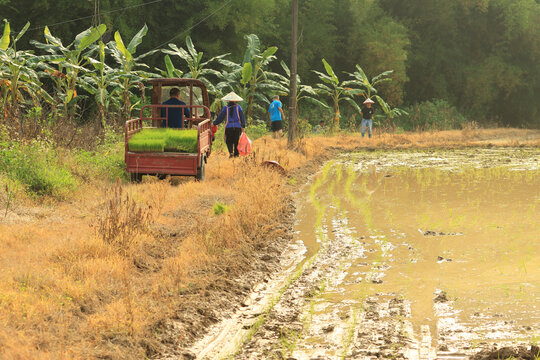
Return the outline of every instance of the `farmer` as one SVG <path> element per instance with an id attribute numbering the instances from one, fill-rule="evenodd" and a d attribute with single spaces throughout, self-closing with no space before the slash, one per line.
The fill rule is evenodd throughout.
<path id="1" fill-rule="evenodd" d="M 245 116 L 241 107 L 238 103 L 239 102 L 244 100 L 235 93 L 231 92 L 221 99 L 228 102 L 214 121 L 212 125 L 217 125 L 226 120 L 225 131 L 225 140 L 229 153 L 230 157 L 239 157 L 238 145 L 241 134 L 245 131 L 245 124 L 246 126 Z"/>
<path id="2" fill-rule="evenodd" d="M 284 113 L 282 109 L 282 104 L 279 100 L 279 96 L 275 95 L 271 104 L 270 104 L 268 113 L 269 115 L 269 120 L 273 133 L 273 138 L 277 140 L 278 134 L 280 138 L 283 136 L 282 127 L 282 121 L 285 117 Z"/>
<path id="3" fill-rule="evenodd" d="M 325 122 L 324 120 L 321 120 L 319 124 L 315 126 L 314 131 L 315 134 L 321 134 L 325 132 L 326 131 Z"/>
<path id="4" fill-rule="evenodd" d="M 368 98 L 362 103 L 365 105 L 361 110 L 362 120 L 361 127 L 361 131 L 362 137 L 364 137 L 366 128 L 366 125 L 368 128 L 368 137 L 371 138 L 372 136 L 372 118 L 374 113 L 374 109 L 371 105 L 375 102 Z"/>
<path id="5" fill-rule="evenodd" d="M 190 111 L 187 107 L 183 108 L 165 107 L 161 109 L 162 127 L 167 127 L 167 121 L 169 128 L 184 128 L 184 117 L 189 119 L 190 115 Z M 180 90 L 177 88 L 172 88 L 169 92 L 170 98 L 166 101 L 161 104 L 164 105 L 174 105 L 176 106 L 181 105 L 186 106 L 186 103 L 180 100 Z"/>

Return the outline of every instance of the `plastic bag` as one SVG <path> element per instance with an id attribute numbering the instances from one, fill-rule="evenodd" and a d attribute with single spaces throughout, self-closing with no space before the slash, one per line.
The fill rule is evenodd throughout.
<path id="1" fill-rule="evenodd" d="M 238 146 L 237 148 L 239 152 L 240 155 L 243 156 L 247 155 L 251 153 L 251 141 L 244 132 L 243 132 L 239 140 Z"/>
<path id="2" fill-rule="evenodd" d="M 218 129 L 217 125 L 213 125 L 211 129 L 212 134 L 211 136 L 213 142 L 215 139 L 215 133 L 216 133 Z"/>

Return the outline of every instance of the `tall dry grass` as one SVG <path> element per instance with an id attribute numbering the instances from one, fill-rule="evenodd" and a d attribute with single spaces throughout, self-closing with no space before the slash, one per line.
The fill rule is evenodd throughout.
<path id="1" fill-rule="evenodd" d="M 288 198 L 294 188 L 287 185 L 288 179 L 259 164 L 264 160 L 276 160 L 290 172 L 310 163 L 330 149 L 349 150 L 360 148 L 394 148 L 467 146 L 523 144 L 540 146 L 538 133 L 508 129 L 496 130 L 454 131 L 413 134 L 380 134 L 371 139 L 363 139 L 354 134 L 302 139 L 293 150 L 287 150 L 286 140 L 273 140 L 266 136 L 253 143 L 254 154 L 246 158 L 230 160 L 223 154 L 213 154 L 209 160 L 206 182 L 197 182 L 187 179 L 172 179 L 166 182 L 147 179 L 141 184 L 133 185 L 100 183 L 86 185 L 69 201 L 40 206 L 41 210 L 10 222 L 0 221 L 0 359 L 140 359 L 151 356 L 160 351 L 159 339 L 168 336 L 163 334 L 167 320 L 177 316 L 182 306 L 180 295 L 205 289 L 217 282 L 237 276 L 249 268 L 249 260 L 255 250 L 266 245 L 284 231 L 280 225 L 289 208 Z M 219 216 L 212 213 L 215 202 L 227 205 L 229 210 Z"/>
<path id="2" fill-rule="evenodd" d="M 83 359 L 94 358 L 139 359 L 152 355 L 159 347 L 154 332 L 166 319 L 171 318 L 179 305 L 174 295 L 188 290 L 193 284 L 211 282 L 217 270 L 223 276 L 246 264 L 238 259 L 267 240 L 281 220 L 289 191 L 284 189 L 285 180 L 282 176 L 257 164 L 253 159 L 238 159 L 231 161 L 223 156 L 213 156 L 209 167 L 206 182 L 183 181 L 175 186 L 165 181 L 158 182 L 151 179 L 140 185 L 114 186 L 103 190 L 93 189 L 93 195 L 83 195 L 76 204 L 59 204 L 58 209 L 45 219 L 0 225 L 0 267 L 5 270 L 0 275 L 0 359 Z M 215 217 L 212 208 L 216 200 L 228 204 L 230 211 Z"/>

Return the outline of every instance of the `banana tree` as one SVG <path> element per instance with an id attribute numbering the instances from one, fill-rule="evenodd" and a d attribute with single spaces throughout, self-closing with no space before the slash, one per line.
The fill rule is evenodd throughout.
<path id="1" fill-rule="evenodd" d="M 89 62 L 89 58 L 95 52 L 97 48 L 94 44 L 106 31 L 106 25 L 102 24 L 98 26 L 90 28 L 77 35 L 72 43 L 65 47 L 61 40 L 53 36 L 48 27 L 45 27 L 44 34 L 46 42 L 30 41 L 34 46 L 49 53 L 51 55 L 39 57 L 49 63 L 45 67 L 45 73 L 49 75 L 55 83 L 57 87 L 57 95 L 62 103 L 64 116 L 70 119 L 73 117 L 76 104 L 78 79 L 80 75 L 88 71 L 85 67 Z"/>
<path id="2" fill-rule="evenodd" d="M 214 91 L 212 95 L 214 95 L 214 100 L 210 107 L 211 112 L 219 113 L 222 108 L 222 103 L 221 98 L 227 93 L 231 91 L 235 92 L 245 100 L 248 96 L 246 83 L 242 83 L 242 69 L 241 65 L 232 61 L 221 59 L 219 62 L 230 70 L 222 70 L 218 77 L 219 81 L 214 87 Z M 246 101 L 244 100 L 241 104 L 245 110 Z"/>
<path id="3" fill-rule="evenodd" d="M 394 119 L 396 117 L 409 115 L 410 114 L 406 111 L 397 107 L 392 108 L 384 99 L 376 95 L 375 96 L 385 115 L 375 115 L 375 122 L 377 126 L 392 127 L 391 119 Z M 381 123 L 385 120 L 385 124 Z"/>
<path id="4" fill-rule="evenodd" d="M 296 102 L 298 105 L 301 101 L 305 101 L 327 109 L 331 108 L 328 105 L 314 97 L 318 95 L 314 88 L 311 86 L 303 84 L 302 85 L 300 77 L 297 73 L 296 77 L 297 79 L 297 91 Z M 287 91 L 281 94 L 288 95 L 290 87 L 290 70 L 283 60 L 280 63 L 287 76 L 287 77 L 282 76 L 280 81 L 284 88 L 288 89 Z M 298 110 L 298 106 L 296 109 Z"/>
<path id="5" fill-rule="evenodd" d="M 281 82 L 282 76 L 269 70 L 268 65 L 277 58 L 274 55 L 278 47 L 270 47 L 262 52 L 259 38 L 254 34 L 244 36 L 248 42 L 247 48 L 245 52 L 242 64 L 238 64 L 234 62 L 226 60 L 220 60 L 220 63 L 230 69 L 230 71 L 223 71 L 220 76 L 221 82 L 219 85 L 223 89 L 229 89 L 239 93 L 245 99 L 248 122 L 252 123 L 254 110 L 258 110 L 265 114 L 266 109 L 258 103 L 268 103 L 271 95 L 281 93 L 288 92 Z M 257 98 L 258 102 L 254 102 Z"/>
<path id="6" fill-rule="evenodd" d="M 30 23 L 27 23 L 21 31 L 12 40 L 10 25 L 8 21 L 4 19 L 5 25 L 3 35 L 0 39 L 0 78 L 2 79 L 0 83 L 0 92 L 2 99 L 2 113 L 6 122 L 8 113 L 15 119 L 19 119 L 21 136 L 24 130 L 23 119 L 20 115 L 20 101 L 24 99 L 23 90 L 32 98 L 34 106 L 39 106 L 40 99 L 52 100 L 48 93 L 42 90 L 41 83 L 36 69 L 41 59 L 28 51 L 17 51 L 16 44 L 29 28 Z"/>
<path id="7" fill-rule="evenodd" d="M 332 132 L 339 130 L 340 126 L 340 102 L 346 101 L 359 112 L 361 111 L 358 105 L 354 100 L 353 96 L 362 94 L 363 90 L 348 88 L 345 82 L 341 82 L 338 78 L 330 65 L 325 59 L 322 59 L 326 72 L 326 74 L 316 71 L 314 71 L 323 83 L 316 84 L 316 93 L 329 97 L 332 101 L 334 114 L 331 129 Z"/>
<path id="8" fill-rule="evenodd" d="M 345 86 L 351 86 L 356 87 L 363 90 L 362 94 L 365 99 L 372 98 L 372 95 L 376 99 L 383 110 L 386 113 L 384 104 L 386 104 L 380 96 L 376 95 L 378 92 L 375 86 L 385 82 L 389 82 L 393 80 L 389 77 L 393 72 L 393 70 L 385 71 L 372 78 L 371 82 L 361 67 L 357 63 L 356 68 L 357 70 L 353 73 L 346 73 L 354 79 L 343 82 Z"/>
<path id="9" fill-rule="evenodd" d="M 393 73 L 393 70 L 384 71 L 371 79 L 371 82 L 363 70 L 359 65 L 355 65 L 357 70 L 353 73 L 346 73 L 354 79 L 344 82 L 344 86 L 353 86 L 365 90 L 362 94 L 365 99 L 370 98 L 374 98 L 380 106 L 386 116 L 385 117 L 387 121 L 397 116 L 405 115 L 409 114 L 406 111 L 399 108 L 393 108 L 381 97 L 377 94 L 378 92 L 376 86 L 382 83 L 389 82 L 392 80 L 389 76 Z"/>
<path id="10" fill-rule="evenodd" d="M 268 69 L 269 64 L 277 58 L 273 55 L 277 52 L 278 47 L 269 47 L 263 51 L 260 48 L 260 40 L 255 34 L 251 34 L 244 37 L 248 42 L 247 48 L 244 56 L 242 77 L 244 82 L 249 79 L 249 92 L 247 110 L 248 119 L 252 119 L 255 106 L 253 100 L 257 99 L 266 103 L 273 94 L 286 92 L 288 89 L 280 83 L 280 75 L 269 70 Z"/>
<path id="11" fill-rule="evenodd" d="M 191 38 L 187 35 L 186 40 L 186 44 L 187 52 L 185 49 L 181 48 L 174 44 L 170 44 L 168 45 L 171 50 L 167 49 L 163 49 L 162 52 L 166 54 L 176 56 L 183 60 L 187 66 L 189 70 L 184 76 L 187 78 L 200 79 L 208 85 L 208 90 L 211 94 L 215 94 L 215 89 L 210 80 L 206 77 L 210 76 L 219 77 L 219 71 L 209 68 L 208 65 L 213 62 L 218 61 L 229 55 L 229 53 L 220 55 L 212 58 L 207 61 L 202 62 L 204 53 L 196 50 Z"/>
<path id="12" fill-rule="evenodd" d="M 168 78 L 180 78 L 183 76 L 183 72 L 175 67 L 169 55 L 165 55 L 164 60 L 165 66 L 165 70 L 159 69 L 160 68 L 155 68 L 163 77 Z"/>
<path id="13" fill-rule="evenodd" d="M 120 33 L 117 31 L 114 36 L 114 40 L 107 44 L 107 48 L 111 53 L 113 57 L 119 66 L 118 75 L 121 80 L 119 84 L 120 88 L 119 91 L 121 94 L 122 108 L 119 119 L 124 120 L 129 117 L 131 111 L 137 104 L 131 105 L 131 89 L 137 87 L 140 89 L 144 89 L 142 82 L 145 79 L 156 75 L 151 73 L 138 69 L 142 67 L 147 68 L 149 66 L 141 62 L 142 59 L 159 51 L 159 49 L 151 51 L 135 57 L 136 49 L 142 42 L 142 40 L 147 33 L 148 29 L 146 23 L 131 40 L 126 47 Z"/>
<path id="14" fill-rule="evenodd" d="M 104 43 L 100 41 L 98 45 L 98 52 L 99 60 L 91 58 L 88 59 L 95 71 L 89 72 L 80 78 L 80 84 L 88 93 L 94 97 L 98 109 L 98 113 L 101 126 L 105 129 L 106 123 L 106 119 L 111 103 L 117 108 L 120 109 L 120 101 L 119 84 L 120 80 L 117 72 L 105 63 L 105 47 Z"/>
<path id="15" fill-rule="evenodd" d="M 261 112 L 265 111 L 264 107 L 255 102 L 253 98 L 258 98 L 260 103 L 268 104 L 268 99 L 269 91 L 262 92 L 263 88 L 259 83 L 256 89 L 256 87 L 251 86 L 253 71 L 251 63 L 246 63 L 243 65 L 227 60 L 220 62 L 229 69 L 229 71 L 223 70 L 219 76 L 220 81 L 215 87 L 215 92 L 216 100 L 211 106 L 219 110 L 221 103 L 219 99 L 227 92 L 234 91 L 245 100 L 241 103 L 248 117 L 248 123 L 251 124 L 253 120 L 253 113 L 256 109 Z"/>

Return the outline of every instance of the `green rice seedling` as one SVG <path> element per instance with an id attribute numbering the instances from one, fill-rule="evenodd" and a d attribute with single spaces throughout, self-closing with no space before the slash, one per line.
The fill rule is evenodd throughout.
<path id="1" fill-rule="evenodd" d="M 288 357 L 292 355 L 296 347 L 298 341 L 301 336 L 301 332 L 298 332 L 291 329 L 283 328 L 282 326 L 281 331 L 280 342 L 282 347 L 281 352 L 283 359 L 287 359 Z"/>
<path id="2" fill-rule="evenodd" d="M 129 147 L 129 151 L 136 152 L 164 152 L 165 143 L 163 140 L 145 139 L 131 139 L 128 144 Z"/>
<path id="3" fill-rule="evenodd" d="M 237 346 L 235 351 L 233 357 L 239 353 L 244 345 L 252 339 L 266 321 L 268 317 L 270 312 L 278 302 L 282 296 L 297 279 L 303 274 L 306 269 L 310 268 L 315 260 L 318 256 L 318 253 L 316 253 L 304 262 L 305 263 L 300 267 L 291 275 L 287 279 L 276 295 L 273 296 L 270 302 L 263 312 L 259 315 L 254 323 L 249 330 L 241 343 Z"/>
<path id="4" fill-rule="evenodd" d="M 166 133 L 165 146 L 165 151 L 182 152 L 192 153 L 197 152 L 197 138 L 198 134 L 197 130 L 193 129 L 185 130 L 181 130 L 167 129 Z"/>
<path id="5" fill-rule="evenodd" d="M 347 358 L 347 354 L 352 343 L 355 331 L 356 328 L 358 324 L 359 316 L 357 309 L 353 310 L 352 318 L 347 327 L 347 329 L 343 337 L 342 354 L 340 355 L 340 359 L 345 359 Z"/>
<path id="6" fill-rule="evenodd" d="M 192 153 L 197 152 L 197 140 L 198 134 L 197 130 L 192 129 L 188 130 L 166 129 L 144 129 L 132 136 L 132 137 L 128 142 L 129 151 L 140 152 L 162 152 L 166 151 L 171 152 L 183 152 Z"/>
<path id="7" fill-rule="evenodd" d="M 163 136 L 164 132 L 159 129 L 144 129 L 139 132 L 135 134 L 129 139 L 128 144 L 129 151 L 138 152 L 164 152 L 165 141 L 163 140 Z"/>

